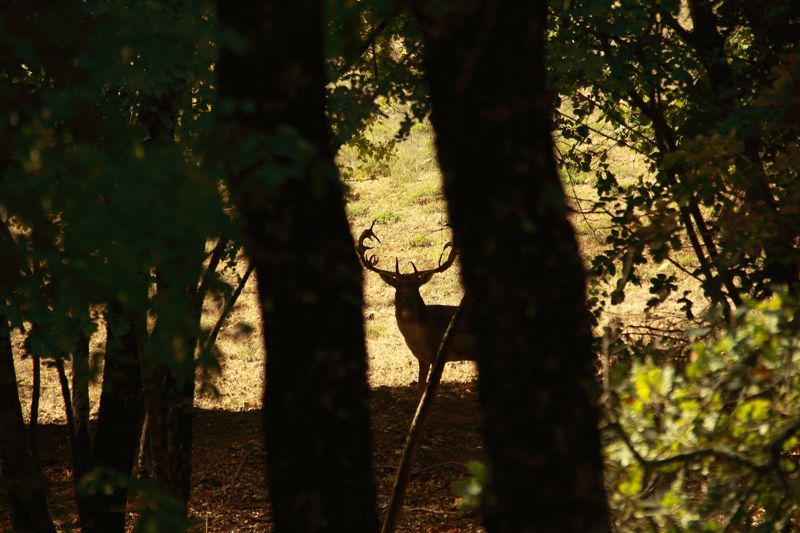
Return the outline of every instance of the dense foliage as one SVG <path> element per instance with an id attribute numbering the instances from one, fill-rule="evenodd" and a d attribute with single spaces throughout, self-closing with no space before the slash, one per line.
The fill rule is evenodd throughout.
<path id="1" fill-rule="evenodd" d="M 608 252 L 593 259 L 595 273 L 618 278 L 611 302 L 622 301 L 627 283 L 642 284 L 639 265 L 649 262 L 675 262 L 686 246 L 694 256 L 693 267 L 685 272 L 700 280 L 705 298 L 723 310 L 741 304 L 741 293 L 759 297 L 769 294 L 772 284 L 798 286 L 797 211 L 797 96 L 799 11 L 796 2 L 779 0 L 756 4 L 731 0 L 715 3 L 704 0 L 653 2 L 583 1 L 555 4 L 549 42 L 553 88 L 563 103 L 556 115 L 556 130 L 573 143 L 562 159 L 567 166 L 596 175 L 597 207 L 610 211 L 613 227 L 607 238 Z M 610 150 L 621 146 L 640 154 L 648 169 L 633 181 L 620 183 L 609 160 Z M 659 276 L 649 280 L 658 306 L 677 288 L 672 277 Z M 683 294 L 688 317 L 699 296 Z"/>
<path id="2" fill-rule="evenodd" d="M 735 1 L 631 2 L 581 0 L 553 5 L 549 43 L 551 79 L 559 104 L 555 114 L 556 130 L 563 140 L 560 160 L 570 172 L 591 176 L 597 194 L 590 211 L 607 213 L 611 222 L 605 238 L 606 248 L 591 259 L 599 321 L 608 323 L 600 349 L 606 381 L 607 449 L 617 526 L 624 530 L 777 530 L 797 527 L 794 478 L 798 404 L 796 393 L 796 298 L 798 285 L 798 104 L 800 12 L 795 2 L 777 1 L 755 4 Z M 634 285 L 649 287 L 647 336 L 619 335 L 626 326 L 605 321 L 602 308 L 621 303 Z M 638 156 L 640 174 L 626 177 L 614 160 L 621 150 Z M 687 319 L 681 329 L 658 319 L 658 307 L 680 308 Z M 679 331 L 693 325 L 688 338 Z M 702 335 L 692 349 L 687 341 Z"/>
<path id="3" fill-rule="evenodd" d="M 225 234 L 228 223 L 213 168 L 204 163 L 210 76 L 214 53 L 210 39 L 209 6 L 195 2 L 190 10 L 167 4 L 133 4 L 122 10 L 106 2 L 82 2 L 75 4 L 56 2 L 35 10 L 21 3 L 3 13 L 2 60 L 2 175 L 3 256 L 17 260 L 5 263 L 10 275 L 23 275 L 4 294 L 3 313 L 16 328 L 33 323 L 43 331 L 32 346 L 42 355 L 62 357 L 73 351 L 79 331 L 89 335 L 94 327 L 89 314 L 92 305 L 120 299 L 129 311 L 139 313 L 159 305 L 158 317 L 165 317 L 171 300 L 164 298 L 148 298 L 147 288 L 155 271 L 182 286 L 195 277 L 205 250 L 187 247 L 201 237 Z"/>
<path id="4" fill-rule="evenodd" d="M 720 332 L 694 344 L 690 361 L 684 368 L 656 365 L 649 361 L 635 364 L 631 372 L 612 383 L 607 404 L 609 446 L 605 449 L 614 466 L 608 469 L 608 482 L 616 487 L 612 497 L 619 529 L 643 531 L 771 531 L 797 528 L 798 461 L 800 418 L 799 372 L 800 358 L 796 320 L 797 304 L 792 298 L 777 293 L 762 302 L 746 300 Z M 695 335 L 708 336 L 708 331 L 694 331 Z"/>
<path id="5" fill-rule="evenodd" d="M 26 332 L 28 354 L 54 361 L 63 376 L 62 360 L 73 357 L 75 407 L 69 404 L 70 390 L 64 389 L 65 406 L 75 439 L 72 443 L 82 525 L 88 527 L 103 494 L 125 494 L 128 484 L 118 481 L 128 475 L 144 410 L 150 414 L 149 442 L 157 442 L 160 423 L 154 413 L 171 405 L 170 390 L 193 381 L 197 367 L 202 376 L 217 365 L 207 350 L 195 351 L 200 338 L 199 309 L 203 292 L 225 288 L 212 270 L 203 276 L 206 241 L 231 236 L 230 216 L 224 211 L 219 169 L 207 161 L 212 67 L 215 56 L 211 6 L 207 4 L 100 2 L 49 2 L 32 7 L 23 2 L 10 3 L 2 12 L 0 98 L 3 116 L 0 122 L 0 204 L 2 211 L 3 298 L 0 313 L 14 327 Z M 92 354 L 94 364 L 105 355 L 104 398 L 94 444 L 88 439 L 88 338 L 102 324 L 109 333 L 105 353 Z M 161 459 L 154 453 L 152 476 L 166 482 Z M 98 492 L 91 488 L 101 477 L 114 484 Z M 221 247 L 213 267 L 236 247 Z M 145 374 L 144 390 L 138 385 L 140 372 Z M 104 478 L 106 468 L 120 470 Z"/>

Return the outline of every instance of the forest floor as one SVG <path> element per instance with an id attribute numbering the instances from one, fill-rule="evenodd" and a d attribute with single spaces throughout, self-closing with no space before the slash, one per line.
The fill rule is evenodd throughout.
<path id="1" fill-rule="evenodd" d="M 267 532 L 271 530 L 269 497 L 265 488 L 265 469 L 260 410 L 231 411 L 219 409 L 199 409 L 196 414 L 193 459 L 192 494 L 190 505 L 193 532 Z M 405 508 L 397 531 L 416 532 L 483 532 L 475 516 L 459 509 L 456 496 L 450 486 L 453 481 L 465 478 L 467 461 L 480 457 L 482 445 L 478 430 L 478 408 L 473 384 L 449 383 L 442 387 L 408 486 Z M 416 408 L 417 393 L 414 386 L 400 387 L 380 387 L 373 390 L 371 404 L 374 448 L 373 461 L 378 493 L 379 513 L 384 513 L 391 493 L 395 470 L 404 443 L 406 431 Z M 51 511 L 58 520 L 61 530 L 68 529 L 75 519 L 67 433 L 64 424 L 47 424 L 39 427 L 39 444 L 42 464 L 50 484 Z M 8 517 L 0 512 L 0 531 L 8 528 Z M 135 513 L 131 512 L 129 523 L 135 524 Z"/>
<path id="2" fill-rule="evenodd" d="M 197 397 L 190 510 L 195 532 L 270 532 L 270 506 L 266 491 L 261 410 L 264 369 L 261 319 L 256 294 L 256 279 L 251 277 L 218 340 L 223 371 L 212 380 L 218 394 Z M 450 484 L 467 476 L 467 462 L 482 457 L 474 364 L 469 362 L 449 363 L 413 470 L 398 531 L 417 532 L 462 532 L 483 531 L 476 517 L 458 507 L 458 498 Z M 370 369 L 372 428 L 374 447 L 373 460 L 378 492 L 379 513 L 383 516 L 391 492 L 396 468 L 418 400 L 416 384 L 417 363 L 406 346 L 394 322 L 393 292 L 376 277 L 365 274 L 365 318 Z M 38 444 L 46 476 L 50 484 L 52 512 L 65 530 L 75 521 L 70 465 L 70 452 L 56 370 L 45 366 L 42 371 L 42 392 L 39 419 Z M 449 272 L 422 290 L 429 301 L 458 304 L 460 290 L 455 272 Z M 30 359 L 17 358 L 17 374 L 23 410 L 30 406 L 32 383 Z M 204 315 L 204 327 L 210 327 L 218 315 L 219 305 L 209 300 Z M 93 417 L 99 406 L 100 382 L 91 386 Z M 92 341 L 93 350 L 102 351 L 104 343 L 102 327 Z M 0 532 L 9 526 L 7 513 L 0 509 Z M 22 336 L 14 335 L 16 354 L 22 354 Z M 403 230 L 385 231 L 375 228 L 381 238 Z M 246 265 L 236 267 L 240 275 Z M 136 523 L 132 512 L 130 523 Z"/>

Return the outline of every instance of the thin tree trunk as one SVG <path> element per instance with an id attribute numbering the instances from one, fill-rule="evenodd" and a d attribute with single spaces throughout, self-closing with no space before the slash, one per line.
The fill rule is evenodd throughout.
<path id="1" fill-rule="evenodd" d="M 81 333 L 72 355 L 72 388 L 71 407 L 74 420 L 74 433 L 76 449 L 74 460 L 75 477 L 77 482 L 86 473 L 91 450 L 91 443 L 89 433 L 90 404 L 89 393 L 90 372 L 89 363 L 89 337 Z"/>
<path id="2" fill-rule="evenodd" d="M 164 273 L 159 276 L 157 303 L 166 300 L 168 308 L 160 313 L 150 338 L 148 359 L 142 363 L 146 378 L 144 384 L 147 419 L 147 431 L 146 440 L 148 464 L 147 469 L 149 476 L 165 487 L 184 505 L 183 514 L 187 514 L 190 495 L 191 477 L 192 428 L 194 412 L 194 390 L 195 360 L 202 309 L 198 286 L 204 247 L 203 240 L 195 243 L 196 255 L 187 258 L 185 263 L 172 266 L 172 274 L 180 272 L 181 280 L 194 280 L 194 284 L 176 280 L 167 280 Z M 165 362 L 170 359 L 174 361 L 169 367 Z M 209 268 L 215 266 L 217 262 L 213 261 Z"/>
<path id="3" fill-rule="evenodd" d="M 797 228 L 791 224 L 787 225 L 781 215 L 779 204 L 773 196 L 760 154 L 761 147 L 760 128 L 744 127 L 736 131 L 744 146 L 736 166 L 747 176 L 742 185 L 749 215 L 760 223 L 760 231 L 750 237 L 760 243 L 763 256 L 763 273 L 748 273 L 749 282 L 755 282 L 763 289 L 770 290 L 768 284 L 786 284 L 791 291 L 796 291 L 800 280 L 800 272 L 797 259 L 798 251 L 796 246 Z M 693 98 L 702 105 L 685 135 L 703 134 L 731 120 L 732 115 L 737 112 L 737 99 L 750 98 L 743 94 L 734 73 L 728 64 L 729 54 L 719 26 L 721 22 L 714 10 L 713 2 L 706 0 L 691 0 L 687 3 L 692 29 L 677 32 L 694 51 L 705 68 L 695 85 L 699 88 Z M 696 202 L 692 203 L 691 210 L 712 262 L 720 265 L 721 259 L 717 257 L 713 236 L 704 228 L 705 224 Z M 670 129 L 662 115 L 660 121 L 665 129 Z M 675 141 L 670 142 L 670 151 L 675 150 Z M 742 305 L 740 300 L 734 302 L 736 306 Z"/>
<path id="4" fill-rule="evenodd" d="M 729 316 L 730 307 L 722 290 L 723 285 L 727 291 L 727 296 L 737 307 L 742 304 L 739 291 L 734 284 L 733 277 L 727 266 L 721 263 L 713 237 L 706 224 L 699 207 L 697 198 L 692 196 L 687 199 L 687 205 L 680 207 L 682 221 L 706 281 L 705 285 L 713 302 L 722 306 L 724 315 Z M 658 147 L 663 154 L 677 151 L 675 134 L 659 107 L 652 103 L 648 103 L 643 97 L 633 90 L 627 92 L 630 105 L 642 112 L 652 122 Z M 668 185 L 673 187 L 681 183 L 680 173 L 673 169 L 665 175 Z M 703 250 L 698 239 L 698 233 L 708 255 Z M 713 267 L 717 274 L 716 279 L 710 267 Z"/>
<path id="5" fill-rule="evenodd" d="M 38 461 L 39 457 L 38 446 L 38 420 L 41 390 L 41 358 L 37 355 L 31 355 L 32 365 L 32 380 L 31 403 L 29 425 L 29 436 L 31 444 L 31 449 L 34 460 Z"/>
<path id="6" fill-rule="evenodd" d="M 0 316 L 0 464 L 2 468 L 2 478 L 9 496 L 12 521 L 12 527 L 17 531 L 55 532 L 55 528 L 48 512 L 43 474 L 33 458 L 22 414 L 22 408 L 19 398 L 8 322 L 4 316 Z"/>
<path id="7" fill-rule="evenodd" d="M 219 264 L 228 239 L 220 239 L 213 251 L 205 277 L 200 278 L 206 242 L 193 236 L 186 236 L 193 241 L 187 248 L 193 251 L 157 272 L 156 321 L 148 342 L 147 357 L 142 359 L 144 403 L 147 420 L 145 439 L 145 461 L 147 474 L 183 503 L 182 515 L 186 516 L 190 497 L 192 436 L 194 405 L 195 352 L 197 347 L 203 299 L 207 286 L 207 278 Z M 174 131 L 176 94 L 167 94 L 149 98 L 149 111 L 138 118 L 147 126 L 151 143 L 172 143 Z"/>
<path id="8" fill-rule="evenodd" d="M 162 422 L 163 418 L 162 409 L 164 392 L 162 383 L 165 379 L 165 368 L 156 368 L 149 363 L 150 359 L 149 355 L 141 359 L 142 368 L 143 396 L 145 413 L 143 422 L 142 449 L 142 477 L 153 480 L 162 480 L 165 484 L 168 479 L 165 464 L 165 456 L 166 456 L 164 439 L 161 434 L 167 422 Z M 148 354 L 151 348 L 149 337 L 147 342 Z"/>
<path id="9" fill-rule="evenodd" d="M 416 12 L 424 33 L 425 63 L 432 96 L 432 118 L 456 247 L 461 251 L 465 292 L 482 304 L 474 309 L 471 324 L 478 344 L 479 387 L 490 474 L 482 508 L 488 532 L 609 532 L 609 513 L 603 481 L 602 449 L 599 434 L 598 386 L 595 381 L 592 337 L 585 301 L 585 278 L 573 230 L 569 224 L 562 186 L 555 165 L 551 135 L 552 101 L 545 89 L 542 54 L 546 7 L 542 0 L 519 2 L 483 0 L 456 7 L 448 14 L 426 10 L 424 1 Z"/>
<path id="10" fill-rule="evenodd" d="M 275 531 L 376 531 L 378 526 L 372 472 L 362 303 L 362 277 L 345 214 L 341 187 L 333 161 L 325 113 L 322 0 L 218 1 L 219 21 L 242 35 L 248 44 L 240 53 L 224 48 L 218 65 L 220 96 L 234 104 L 225 121 L 230 127 L 230 148 L 261 139 L 263 145 L 242 155 L 254 163 L 244 168 L 238 156 L 232 156 L 230 183 L 246 230 L 248 255 L 255 265 L 264 320 L 267 361 L 264 409 L 267 456 L 267 478 L 272 499 Z M 247 112 L 247 102 L 255 103 L 254 112 Z"/>
<path id="11" fill-rule="evenodd" d="M 149 379 L 154 381 L 157 391 L 149 391 L 147 415 L 146 454 L 148 460 L 146 468 L 149 477 L 168 489 L 173 496 L 183 503 L 183 516 L 188 510 L 188 502 L 190 497 L 192 430 L 194 411 L 193 403 L 194 395 L 194 380 L 187 376 L 177 379 L 165 368 L 160 368 L 157 374 L 151 374 Z"/>
<path id="12" fill-rule="evenodd" d="M 92 466 L 109 469 L 130 477 L 138 446 L 143 416 L 142 388 L 138 344 L 133 320 L 126 317 L 121 304 L 112 301 L 109 305 L 107 320 L 108 337 L 103 375 L 103 382 L 95 443 L 92 456 Z M 85 533 L 112 533 L 125 531 L 125 508 L 127 501 L 127 488 L 116 486 L 110 495 L 102 492 L 90 497 L 85 503 L 87 522 L 84 527 Z"/>
<path id="13" fill-rule="evenodd" d="M 800 284 L 800 272 L 798 268 L 798 252 L 795 243 L 797 236 L 797 227 L 785 223 L 771 191 L 760 154 L 759 128 L 743 128 L 738 133 L 744 145 L 739 163 L 749 179 L 745 180 L 743 185 L 747 206 L 763 226 L 759 235 L 755 236 L 761 243 L 764 260 L 762 285 L 773 284 L 786 284 L 791 291 L 795 292 Z M 720 31 L 718 17 L 713 8 L 713 3 L 706 0 L 690 0 L 688 4 L 692 25 L 687 41 L 695 48 L 705 68 L 705 86 L 712 90 L 713 105 L 706 108 L 706 120 L 699 123 L 710 122 L 714 126 L 730 119 L 732 114 L 736 112 L 736 99 L 741 96 L 735 76 L 727 62 L 729 55 L 725 43 L 725 38 Z"/>
<path id="14" fill-rule="evenodd" d="M 727 298 L 722 290 L 722 282 L 720 276 L 715 276 L 711 269 L 712 267 L 711 263 L 706 257 L 696 231 L 689 209 L 685 207 L 680 207 L 680 219 L 683 224 L 691 245 L 693 249 L 702 273 L 705 279 L 705 287 L 708 295 L 712 302 L 719 304 L 726 321 L 730 315 L 731 308 Z"/>
<path id="15" fill-rule="evenodd" d="M 222 311 L 208 337 L 203 344 L 203 349 L 212 349 L 225 322 L 232 311 L 248 280 L 254 270 L 255 266 L 251 261 L 230 298 L 225 303 Z"/>
<path id="16" fill-rule="evenodd" d="M 79 489 L 80 481 L 88 466 L 87 461 L 88 455 L 90 451 L 88 448 L 81 448 L 78 440 L 75 417 L 71 401 L 69 382 L 64 366 L 63 358 L 56 358 L 55 363 L 62 395 L 65 411 L 69 441 L 73 464 L 73 478 L 75 498 L 78 516 L 78 521 L 84 529 L 88 517 L 85 505 L 87 500 L 80 494 Z"/>
<path id="17" fill-rule="evenodd" d="M 438 390 L 455 329 L 461 323 L 463 300 L 451 318 L 437 349 L 426 386 L 407 434 L 406 440 L 397 470 L 391 498 L 388 505 L 386 515 L 382 526 L 381 533 L 394 533 L 398 524 L 404 501 L 407 484 L 411 474 L 411 469 L 421 442 L 426 423 L 431 413 L 434 400 Z"/>

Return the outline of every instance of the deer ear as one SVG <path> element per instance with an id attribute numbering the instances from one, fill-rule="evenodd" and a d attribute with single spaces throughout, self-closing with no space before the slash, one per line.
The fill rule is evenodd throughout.
<path id="1" fill-rule="evenodd" d="M 427 283 L 432 279 L 434 272 L 427 272 L 425 273 L 419 277 L 419 286 L 423 285 Z"/>

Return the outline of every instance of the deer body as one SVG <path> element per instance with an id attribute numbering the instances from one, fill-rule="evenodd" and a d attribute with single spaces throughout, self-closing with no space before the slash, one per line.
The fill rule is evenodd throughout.
<path id="1" fill-rule="evenodd" d="M 413 314 L 404 312 L 403 307 L 398 307 L 396 298 L 396 318 L 398 327 L 409 349 L 418 360 L 419 368 L 419 385 L 420 389 L 424 388 L 430 367 L 433 363 L 436 352 L 443 336 L 457 307 L 449 305 L 427 305 L 423 303 L 423 312 L 416 317 L 412 318 Z M 458 328 L 446 357 L 447 361 L 475 361 L 475 351 L 472 336 L 462 328 Z"/>
<path id="2" fill-rule="evenodd" d="M 384 282 L 395 288 L 395 315 L 398 327 L 409 349 L 419 362 L 419 377 L 418 384 L 420 391 L 424 390 L 429 370 L 433 362 L 441 340 L 457 307 L 450 305 L 426 305 L 419 292 L 420 287 L 429 281 L 435 273 L 442 272 L 452 265 L 457 254 L 452 250 L 447 260 L 443 264 L 440 257 L 439 266 L 435 269 L 418 271 L 414 265 L 414 273 L 400 273 L 398 260 L 394 272 L 376 268 L 377 259 L 375 256 L 367 257 L 365 252 L 370 249 L 363 242 L 371 238 L 378 240 L 371 228 L 363 232 L 357 247 L 362 264 L 368 269 L 378 273 Z M 473 336 L 462 326 L 456 330 L 446 357 L 447 361 L 475 360 L 476 355 Z M 462 325 L 469 321 L 461 320 Z"/>

